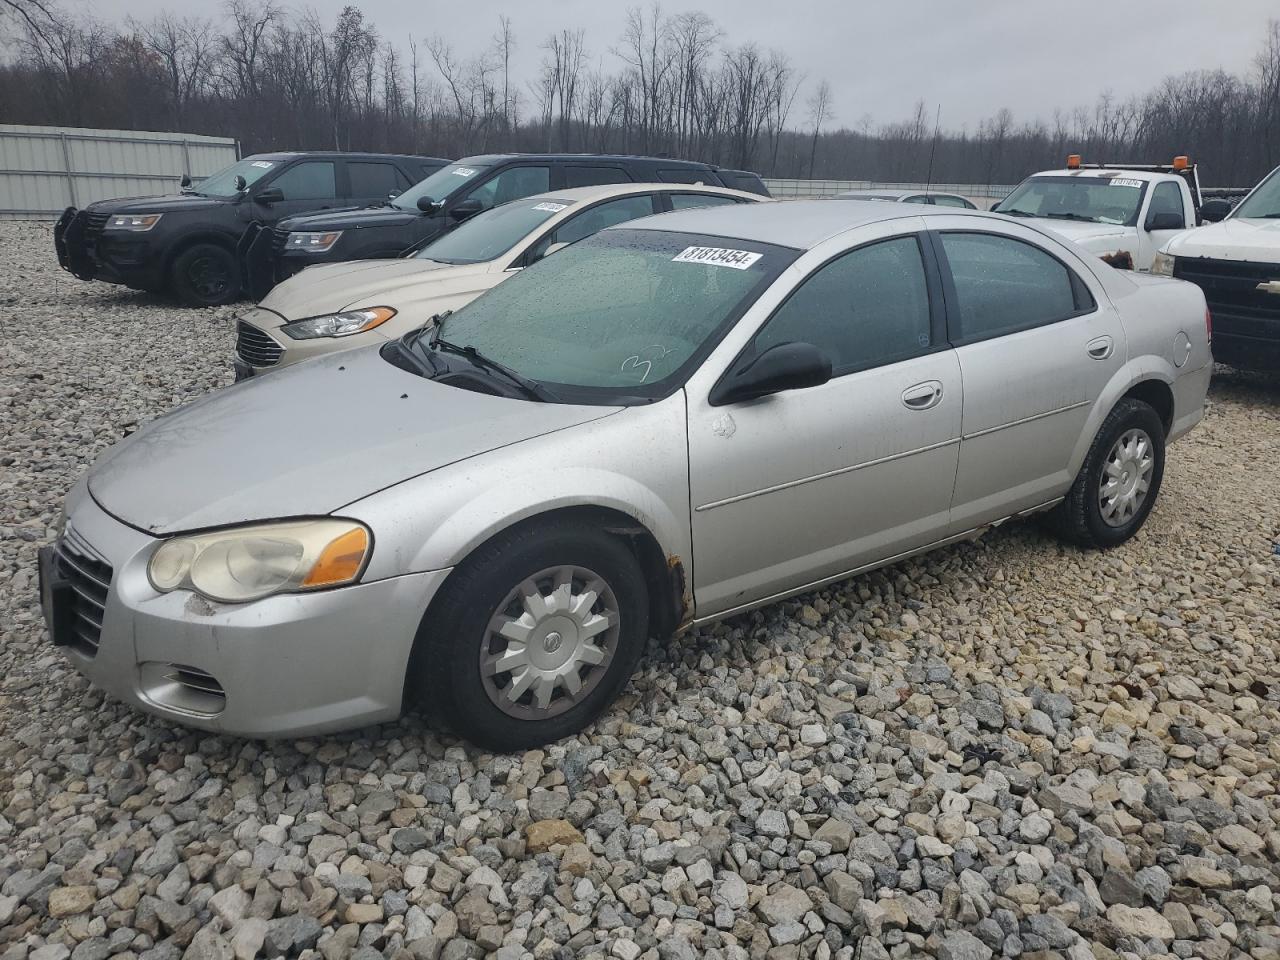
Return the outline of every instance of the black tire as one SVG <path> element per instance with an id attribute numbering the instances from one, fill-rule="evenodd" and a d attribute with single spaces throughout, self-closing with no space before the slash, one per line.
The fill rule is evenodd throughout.
<path id="1" fill-rule="evenodd" d="M 190 306 L 205 307 L 222 305 L 233 301 L 239 297 L 242 285 L 238 262 L 232 252 L 216 244 L 198 243 L 184 250 L 175 258 L 170 268 L 169 285 L 171 292 L 183 303 Z"/>
<path id="2" fill-rule="evenodd" d="M 418 701 L 428 715 L 479 746 L 503 752 L 539 746 L 576 733 L 593 721 L 614 701 L 634 671 L 648 636 L 648 593 L 642 569 L 627 543 L 582 521 L 553 523 L 530 522 L 506 531 L 483 545 L 454 570 L 434 601 L 417 634 L 406 684 L 406 698 Z M 613 633 L 611 658 L 600 667 L 583 666 L 583 694 L 571 707 L 561 700 L 559 714 L 524 718 L 513 716 L 498 707 L 480 669 L 483 646 L 492 654 L 494 642 L 506 642 L 488 632 L 489 624 L 510 592 L 542 571 L 567 565 L 594 572 L 608 587 L 617 606 L 617 630 Z M 567 697 L 563 687 L 556 687 L 555 697 Z M 514 683 L 515 673 L 500 675 Z"/>
<path id="3" fill-rule="evenodd" d="M 1155 410 L 1145 402 L 1131 398 L 1122 398 L 1103 421 L 1079 472 L 1065 499 L 1049 515 L 1050 525 L 1061 538 L 1078 545 L 1104 549 L 1116 546 L 1130 539 L 1141 527 L 1155 504 L 1161 485 L 1165 459 L 1165 426 Z M 1111 522 L 1104 518 L 1100 495 L 1109 456 L 1120 440 L 1133 431 L 1140 431 L 1150 443 L 1151 471 L 1145 496 L 1131 516 Z"/>

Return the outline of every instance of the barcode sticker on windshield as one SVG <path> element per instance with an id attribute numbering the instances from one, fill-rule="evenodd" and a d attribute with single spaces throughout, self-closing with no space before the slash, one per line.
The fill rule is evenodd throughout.
<path id="1" fill-rule="evenodd" d="M 1113 178 L 1108 182 L 1112 186 L 1116 186 L 1140 189 L 1142 185 L 1142 181 L 1124 178 Z"/>
<path id="2" fill-rule="evenodd" d="M 270 169 L 274 165 L 273 162 L 265 161 L 252 161 L 252 166 L 259 168 L 266 169 Z"/>
<path id="3" fill-rule="evenodd" d="M 725 248 L 690 246 L 673 258 L 671 262 L 700 263 L 728 267 L 741 270 L 748 269 L 763 256 L 759 253 Z"/>
<path id="4" fill-rule="evenodd" d="M 568 207 L 568 204 L 549 202 L 541 202 L 530 208 L 535 211 L 544 211 L 554 213 L 560 212 Z"/>
<path id="5" fill-rule="evenodd" d="M 452 171 L 454 175 L 457 175 L 465 177 L 470 177 L 476 175 L 476 170 L 471 168 L 460 167 Z"/>

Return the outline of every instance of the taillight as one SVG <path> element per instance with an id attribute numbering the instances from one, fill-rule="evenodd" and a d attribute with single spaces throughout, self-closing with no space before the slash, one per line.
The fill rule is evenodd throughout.
<path id="1" fill-rule="evenodd" d="M 1206 338 L 1206 342 L 1212 344 L 1212 317 L 1210 309 L 1206 306 L 1205 316 Z"/>

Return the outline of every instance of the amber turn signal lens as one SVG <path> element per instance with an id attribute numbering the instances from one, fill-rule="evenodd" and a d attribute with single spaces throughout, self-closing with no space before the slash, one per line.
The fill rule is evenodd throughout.
<path id="1" fill-rule="evenodd" d="M 328 586 L 350 582 L 357 576 L 368 552 L 369 536 L 363 528 L 356 528 L 349 531 L 330 542 L 325 548 L 302 583 L 303 588 Z"/>

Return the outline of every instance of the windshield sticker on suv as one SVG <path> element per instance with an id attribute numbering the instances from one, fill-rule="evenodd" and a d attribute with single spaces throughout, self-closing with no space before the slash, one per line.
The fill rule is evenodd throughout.
<path id="1" fill-rule="evenodd" d="M 1109 182 L 1109 186 L 1117 186 L 1138 189 L 1142 187 L 1142 181 L 1124 178 L 1112 178 Z"/>
<path id="2" fill-rule="evenodd" d="M 470 177 L 475 175 L 477 171 L 472 168 L 460 167 L 452 171 L 454 175 L 457 175 L 465 177 Z"/>
<path id="3" fill-rule="evenodd" d="M 253 161 L 252 166 L 259 168 L 266 169 L 270 169 L 275 163 L 268 161 Z"/>
<path id="4" fill-rule="evenodd" d="M 567 208 L 569 205 L 565 203 L 549 202 L 541 202 L 530 208 L 535 211 L 544 211 L 553 213 L 557 213 Z"/>
<path id="5" fill-rule="evenodd" d="M 698 263 L 729 267 L 735 269 L 744 270 L 749 268 L 762 257 L 762 254 L 743 250 L 710 247 L 690 246 L 673 258 L 672 262 Z"/>

